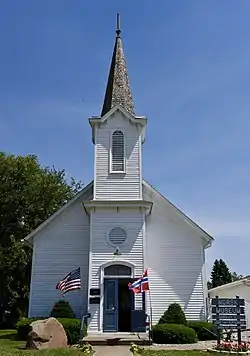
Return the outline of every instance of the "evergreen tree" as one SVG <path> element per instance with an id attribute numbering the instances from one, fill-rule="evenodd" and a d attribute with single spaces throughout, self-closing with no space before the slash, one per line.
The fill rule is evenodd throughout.
<path id="1" fill-rule="evenodd" d="M 243 275 L 239 275 L 235 272 L 233 272 L 232 274 L 231 272 L 232 280 L 232 281 L 236 281 L 241 279 L 244 278 Z"/>
<path id="2" fill-rule="evenodd" d="M 207 288 L 208 290 L 212 288 L 212 284 L 210 280 L 207 282 Z"/>
<path id="3" fill-rule="evenodd" d="M 213 288 L 232 282 L 232 274 L 231 274 L 227 265 L 222 259 L 218 260 L 216 259 L 213 266 L 211 274 L 211 287 Z"/>
<path id="4" fill-rule="evenodd" d="M 186 317 L 184 312 L 179 304 L 175 303 L 171 303 L 168 308 L 160 319 L 159 322 L 159 324 L 181 324 L 186 325 L 187 323 Z"/>
<path id="5" fill-rule="evenodd" d="M 54 304 L 54 305 L 51 311 L 50 316 L 56 318 L 75 318 L 75 315 L 68 301 L 63 299 L 58 301 Z"/>

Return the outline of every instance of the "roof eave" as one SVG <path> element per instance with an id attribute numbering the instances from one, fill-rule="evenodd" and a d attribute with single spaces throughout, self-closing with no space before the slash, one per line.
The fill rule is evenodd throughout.
<path id="1" fill-rule="evenodd" d="M 40 231 L 46 226 L 50 223 L 63 211 L 76 201 L 79 197 L 85 193 L 92 187 L 93 183 L 93 181 L 92 181 L 86 186 L 70 200 L 60 208 L 47 219 L 42 223 L 28 235 L 23 239 L 21 241 L 31 246 L 33 245 L 33 240 L 36 234 Z"/>
<path id="2" fill-rule="evenodd" d="M 143 127 L 145 127 L 147 123 L 147 119 L 146 116 L 135 116 L 126 111 L 123 107 L 119 105 L 115 105 L 112 109 L 103 116 L 102 117 L 94 116 L 90 117 L 89 120 L 90 125 L 92 128 L 92 140 L 94 144 L 95 142 L 95 131 L 94 129 L 96 125 L 99 125 L 103 123 L 112 115 L 117 111 L 119 111 L 125 116 L 132 122 L 135 124 L 139 124 Z M 143 130 L 142 140 L 142 144 L 145 140 L 145 130 Z"/>
<path id="3" fill-rule="evenodd" d="M 99 207 L 100 208 L 114 208 L 112 207 L 120 208 L 124 207 L 128 208 L 129 207 L 131 208 L 136 207 L 140 207 L 145 209 L 148 215 L 152 212 L 153 202 L 148 200 L 101 200 L 103 201 L 95 200 L 86 200 L 88 201 L 83 201 L 82 204 L 84 208 L 87 213 L 90 213 L 91 209 Z"/>
<path id="4" fill-rule="evenodd" d="M 222 285 L 208 290 L 208 293 L 213 292 L 224 290 L 228 288 L 231 288 L 237 286 L 241 284 L 245 284 L 246 282 L 250 282 L 250 279 L 248 278 L 243 278 L 241 279 L 240 279 L 236 281 L 230 283 L 224 284 Z"/>
<path id="5" fill-rule="evenodd" d="M 147 120 L 146 116 L 143 116 L 133 115 L 127 111 L 121 106 L 117 104 L 111 109 L 103 116 L 93 116 L 89 118 L 89 122 L 92 127 L 97 124 L 103 123 L 104 122 L 112 115 L 117 111 L 121 111 L 127 118 L 135 123 L 145 126 L 147 124 Z"/>
<path id="6" fill-rule="evenodd" d="M 153 189 L 164 198 L 176 212 L 179 216 L 180 216 L 193 228 L 197 231 L 198 231 L 200 236 L 204 239 L 206 243 L 205 243 L 204 247 L 207 248 L 211 247 L 212 243 L 214 240 L 214 238 L 208 233 L 204 230 L 196 223 L 178 208 L 171 202 L 162 194 L 156 189 L 154 187 L 144 180 L 143 179 L 143 183 L 147 185 L 149 188 Z"/>

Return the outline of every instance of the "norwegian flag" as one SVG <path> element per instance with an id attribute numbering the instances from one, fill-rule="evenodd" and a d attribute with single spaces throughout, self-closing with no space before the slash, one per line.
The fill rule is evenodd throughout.
<path id="1" fill-rule="evenodd" d="M 129 283 L 128 286 L 130 290 L 137 294 L 140 293 L 147 291 L 149 291 L 149 286 L 148 273 L 146 269 L 143 274 L 139 279 L 132 283 Z"/>

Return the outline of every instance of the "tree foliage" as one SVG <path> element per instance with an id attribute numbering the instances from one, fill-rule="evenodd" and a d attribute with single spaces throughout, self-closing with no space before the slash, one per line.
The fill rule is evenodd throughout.
<path id="1" fill-rule="evenodd" d="M 218 286 L 232 282 L 244 278 L 243 275 L 239 275 L 235 272 L 230 272 L 230 271 L 226 263 L 221 259 L 220 260 L 216 259 L 214 263 L 212 268 L 211 277 L 207 284 L 208 289 L 214 288 Z"/>
<path id="2" fill-rule="evenodd" d="M 56 302 L 53 307 L 50 314 L 51 317 L 60 318 L 75 318 L 75 315 L 68 301 L 64 299 L 63 299 Z"/>
<path id="3" fill-rule="evenodd" d="M 47 167 L 42 167 L 39 163 L 37 157 L 33 155 L 23 156 L 16 156 L 0 152 L 0 260 L 0 325 L 4 322 L 4 317 L 10 320 L 14 320 L 25 312 L 28 298 L 31 254 L 31 249 L 23 244 L 21 240 L 76 194 L 81 188 L 81 183 L 76 182 L 73 178 L 68 184 L 66 178 L 65 171 Z"/>
<path id="4" fill-rule="evenodd" d="M 226 263 L 221 259 L 220 260 L 216 259 L 212 268 L 211 277 L 211 288 L 213 288 L 232 282 L 232 276 L 228 267 Z"/>
<path id="5" fill-rule="evenodd" d="M 244 278 L 243 275 L 240 274 L 239 276 L 236 272 L 232 272 L 231 274 L 232 278 L 232 282 L 239 280 L 243 278 Z"/>
<path id="6" fill-rule="evenodd" d="M 171 303 L 168 308 L 164 313 L 162 317 L 160 318 L 159 323 L 160 324 L 181 324 L 186 325 L 187 323 L 186 317 L 184 312 L 181 307 L 178 303 Z"/>

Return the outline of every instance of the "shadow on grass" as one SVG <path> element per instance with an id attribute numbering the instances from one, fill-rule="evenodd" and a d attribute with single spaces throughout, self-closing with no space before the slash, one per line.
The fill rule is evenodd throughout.
<path id="1" fill-rule="evenodd" d="M 13 348 L 12 347 L 20 350 L 24 350 L 25 349 L 24 344 L 21 348 L 20 344 L 21 345 L 26 342 L 22 340 L 21 339 L 15 331 L 8 331 L 5 333 L 0 333 L 0 347 L 1 347 L 5 346 L 9 348 L 9 347 Z"/>
<path id="2" fill-rule="evenodd" d="M 22 341 L 18 336 L 16 333 L 5 333 L 7 334 L 3 334 L 1 335 L 0 333 L 0 340 L 4 340 L 5 338 L 5 340 L 16 341 Z"/>

